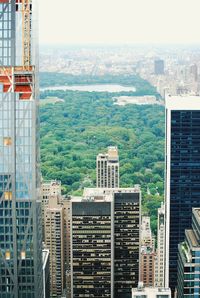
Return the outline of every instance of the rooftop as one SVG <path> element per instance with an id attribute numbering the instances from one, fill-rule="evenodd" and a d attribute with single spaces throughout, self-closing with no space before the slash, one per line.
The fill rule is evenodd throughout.
<path id="1" fill-rule="evenodd" d="M 92 188 L 84 188 L 83 196 L 81 197 L 72 196 L 71 199 L 72 202 L 93 201 L 98 202 L 107 201 L 111 201 L 114 193 L 140 193 L 140 188 L 137 184 L 134 188 Z"/>
<path id="2" fill-rule="evenodd" d="M 172 110 L 200 110 L 200 96 L 188 95 L 182 95 L 176 96 L 166 95 L 165 100 L 165 104 L 167 109 Z"/>
<path id="3" fill-rule="evenodd" d="M 137 295 L 137 298 L 141 296 L 142 298 L 144 294 L 146 297 L 151 298 L 156 298 L 159 293 L 159 297 L 161 296 L 162 298 L 162 295 L 166 297 L 166 295 L 168 295 L 167 297 L 171 298 L 171 290 L 168 288 L 160 288 L 148 287 L 144 287 L 141 285 L 139 285 L 138 288 L 133 288 L 132 291 L 132 298 L 135 298 Z"/>

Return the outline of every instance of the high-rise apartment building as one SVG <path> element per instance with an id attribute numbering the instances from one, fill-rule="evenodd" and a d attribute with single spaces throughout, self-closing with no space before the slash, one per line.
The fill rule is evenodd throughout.
<path id="1" fill-rule="evenodd" d="M 36 25 L 34 21 L 36 18 L 36 4 L 34 0 L 0 0 L 0 297 L 15 298 L 21 297 L 28 298 L 42 297 L 43 293 L 42 270 L 42 257 L 41 204 L 39 196 L 40 190 L 40 185 L 38 145 L 38 83 L 37 66 L 38 55 L 36 49 Z"/>
<path id="2" fill-rule="evenodd" d="M 97 155 L 96 164 L 96 186 L 99 188 L 115 188 L 119 187 L 119 160 L 118 151 L 117 147 L 108 147 L 108 152 L 104 154 L 101 153 Z"/>
<path id="3" fill-rule="evenodd" d="M 71 273 L 72 274 L 71 293 L 72 297 L 94 297 L 127 298 L 131 297 L 131 288 L 137 286 L 139 278 L 140 224 L 140 192 L 139 188 L 127 189 L 101 189 L 85 189 L 83 197 L 71 199 Z"/>
<path id="4" fill-rule="evenodd" d="M 61 190 L 61 181 L 53 180 L 49 181 L 42 181 L 41 188 L 41 196 L 42 202 L 41 200 L 42 214 L 42 223 L 43 239 L 44 242 L 45 236 L 44 218 L 45 207 L 46 208 L 48 207 L 49 199 L 52 196 L 56 196 L 60 203 L 61 199 L 62 201 Z"/>
<path id="5" fill-rule="evenodd" d="M 200 208 L 193 208 L 192 221 L 192 229 L 185 231 L 185 241 L 179 244 L 178 251 L 179 249 L 178 256 L 178 266 L 177 289 L 177 298 L 189 298 L 191 297 L 196 298 L 200 297 Z"/>
<path id="6" fill-rule="evenodd" d="M 156 259 L 155 278 L 155 286 L 160 287 L 164 287 L 164 275 L 165 255 L 165 213 L 164 204 L 162 203 L 160 208 L 158 210 L 157 230 L 157 255 Z"/>
<path id="7" fill-rule="evenodd" d="M 166 101 L 166 187 L 165 191 L 166 195 L 166 252 L 166 270 L 165 274 L 166 278 L 166 287 L 168 283 L 173 292 L 177 284 L 177 270 L 178 244 L 184 240 L 185 230 L 191 227 L 192 211 L 192 207 L 200 207 L 200 182 L 200 97 L 194 96 L 167 96 Z"/>
<path id="8" fill-rule="evenodd" d="M 141 259 L 140 274 L 140 281 L 143 282 L 144 286 L 151 287 L 149 286 L 154 286 L 155 280 L 155 265 L 156 255 L 154 247 L 154 243 L 151 230 L 150 221 L 150 217 L 148 216 L 142 216 L 141 231 L 141 239 L 140 237 L 141 247 L 140 255 Z"/>
<path id="9" fill-rule="evenodd" d="M 59 204 L 57 196 L 50 196 L 49 198 L 48 207 L 46 208 L 44 213 L 45 217 L 45 247 L 49 250 L 50 268 L 50 289 L 51 297 L 61 297 L 62 294 L 65 287 L 65 264 L 64 241 L 64 221 L 63 206 Z"/>
<path id="10" fill-rule="evenodd" d="M 140 276 L 140 281 L 143 282 L 144 286 L 149 287 L 153 287 L 155 284 L 155 266 L 156 254 L 152 247 L 143 246 L 141 249 L 141 257 Z"/>

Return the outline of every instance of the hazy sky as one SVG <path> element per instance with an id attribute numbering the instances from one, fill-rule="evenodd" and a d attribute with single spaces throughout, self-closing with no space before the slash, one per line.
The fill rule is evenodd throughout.
<path id="1" fill-rule="evenodd" d="M 200 0 L 39 0 L 39 9 L 40 39 L 40 43 L 61 43 L 65 44 L 90 43 L 155 43 L 200 43 Z"/>

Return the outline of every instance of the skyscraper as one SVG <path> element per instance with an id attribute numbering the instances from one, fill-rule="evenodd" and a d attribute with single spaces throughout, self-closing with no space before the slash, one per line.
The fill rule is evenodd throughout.
<path id="1" fill-rule="evenodd" d="M 194 96 L 167 96 L 166 101 L 166 192 L 166 246 L 166 277 L 165 286 L 169 285 L 174 292 L 177 282 L 177 264 L 178 244 L 184 240 L 185 229 L 190 228 L 192 216 L 192 207 L 199 207 L 200 203 L 200 133 L 200 97 Z"/>
<path id="2" fill-rule="evenodd" d="M 131 189 L 85 189 L 83 197 L 72 199 L 71 222 L 71 264 L 72 284 L 71 288 L 73 297 L 89 297 L 130 298 L 132 287 L 136 287 L 139 279 L 140 223 L 140 189 L 138 187 Z"/>
<path id="3" fill-rule="evenodd" d="M 141 233 L 140 241 L 141 243 L 141 248 L 140 255 L 141 259 L 140 274 L 140 281 L 143 282 L 144 286 L 154 286 L 155 278 L 155 265 L 156 255 L 154 247 L 154 243 L 151 230 L 150 221 L 150 217 L 146 216 L 142 216 Z"/>
<path id="4" fill-rule="evenodd" d="M 186 230 L 185 233 L 185 241 L 179 244 L 178 249 L 178 267 L 177 290 L 177 297 L 180 298 L 191 298 L 189 297 L 200 298 L 200 269 L 199 271 L 200 265 L 200 208 L 193 208 L 192 221 L 192 229 Z"/>
<path id="5" fill-rule="evenodd" d="M 53 180 L 49 181 L 42 181 L 41 188 L 41 200 L 42 218 L 42 227 L 43 241 L 45 241 L 45 237 L 44 216 L 45 208 L 49 207 L 48 206 L 49 201 L 49 197 L 54 196 L 59 199 L 59 203 L 62 199 L 61 192 L 61 181 Z"/>
<path id="6" fill-rule="evenodd" d="M 113 261 L 114 257 L 113 250 L 113 226 L 111 220 L 112 200 L 112 196 L 102 197 L 98 196 L 98 198 L 76 198 L 72 199 L 72 219 L 71 252 L 72 256 L 71 259 L 72 262 L 71 267 L 72 278 L 71 297 L 97 297 L 99 298 L 104 297 L 113 298 Z"/>
<path id="7" fill-rule="evenodd" d="M 155 272 L 156 270 L 155 277 L 155 285 L 158 287 L 164 287 L 164 271 L 165 251 L 165 223 L 164 225 L 165 219 L 165 212 L 164 205 L 162 202 L 161 206 L 162 207 L 158 209 L 158 213 L 157 230 L 157 250 L 156 267 Z"/>
<path id="8" fill-rule="evenodd" d="M 51 297 L 61 297 L 65 286 L 65 264 L 64 241 L 64 213 L 63 206 L 59 203 L 59 199 L 56 195 L 51 197 L 50 195 L 48 205 L 45 209 L 44 213 L 45 219 L 45 247 L 49 250 L 50 268 L 50 287 Z"/>
<path id="9" fill-rule="evenodd" d="M 41 204 L 39 196 L 40 190 L 40 184 L 38 146 L 38 89 L 36 37 L 36 4 L 34 0 L 0 0 L 0 293 L 1 297 L 25 297 L 30 298 L 37 297 L 42 297 L 43 290 L 42 277 L 42 253 L 41 230 Z"/>
<path id="10" fill-rule="evenodd" d="M 97 155 L 96 164 L 96 186 L 100 188 L 115 188 L 119 187 L 119 160 L 118 151 L 117 147 L 108 147 L 108 152 L 104 154 L 101 153 Z"/>

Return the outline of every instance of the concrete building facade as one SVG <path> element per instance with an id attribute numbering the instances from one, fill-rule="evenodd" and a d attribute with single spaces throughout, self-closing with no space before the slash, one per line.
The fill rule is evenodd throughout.
<path id="1" fill-rule="evenodd" d="M 119 160 L 118 151 L 117 147 L 108 147 L 108 152 L 104 154 L 101 153 L 97 155 L 96 164 L 96 184 L 97 188 L 115 188 L 119 187 Z"/>
<path id="2" fill-rule="evenodd" d="M 51 297 L 61 297 L 62 294 L 65 287 L 65 268 L 64 237 L 64 216 L 63 209 L 62 205 L 60 205 L 56 196 L 50 196 L 48 206 L 45 210 L 45 247 L 49 250 L 50 268 L 50 289 Z"/>

